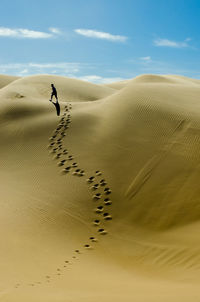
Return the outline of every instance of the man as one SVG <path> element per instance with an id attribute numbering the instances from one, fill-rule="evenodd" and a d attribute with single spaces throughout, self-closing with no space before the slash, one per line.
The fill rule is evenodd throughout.
<path id="1" fill-rule="evenodd" d="M 57 102 L 58 102 L 57 93 L 57 91 L 54 85 L 55 84 L 51 84 L 52 89 L 51 98 L 51 102 L 54 95 L 55 97 Z"/>
<path id="2" fill-rule="evenodd" d="M 52 90 L 50 102 L 51 102 L 55 105 L 57 114 L 58 117 L 60 114 L 60 106 L 58 102 L 57 93 L 57 91 L 54 85 L 52 84 L 51 83 Z M 54 95 L 56 99 L 56 102 L 53 102 L 52 99 Z"/>

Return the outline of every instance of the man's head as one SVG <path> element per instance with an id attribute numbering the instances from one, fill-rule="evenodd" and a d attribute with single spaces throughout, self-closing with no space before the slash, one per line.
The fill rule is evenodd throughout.
<path id="1" fill-rule="evenodd" d="M 54 87 L 54 84 L 51 84 L 51 87 Z"/>

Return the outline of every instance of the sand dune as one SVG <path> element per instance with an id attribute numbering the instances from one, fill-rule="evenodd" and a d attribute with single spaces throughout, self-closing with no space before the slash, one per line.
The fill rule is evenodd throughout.
<path id="1" fill-rule="evenodd" d="M 103 85 L 109 87 L 119 90 L 125 87 L 129 84 L 130 80 L 122 80 L 124 81 L 120 81 L 107 84 L 105 84 Z"/>
<path id="2" fill-rule="evenodd" d="M 178 76 L 143 75 L 128 81 L 104 86 L 62 77 L 43 75 L 17 79 L 0 89 L 0 123 L 1 147 L 0 151 L 1 195 L 0 229 L 1 237 L 0 262 L 1 272 L 1 300 L 6 302 L 27 301 L 33 302 L 74 301 L 142 301 L 197 301 L 200 297 L 198 286 L 200 275 L 200 244 L 198 232 L 200 225 L 200 191 L 199 187 L 200 171 L 200 143 L 199 134 L 200 130 L 199 105 L 200 81 Z M 57 87 L 61 108 L 61 116 L 57 118 L 54 107 L 49 101 L 51 82 Z"/>
<path id="3" fill-rule="evenodd" d="M 71 79 L 66 77 L 47 75 L 38 75 L 36 76 L 32 76 L 21 78 L 4 88 L 2 92 L 9 98 L 21 98 L 26 97 L 30 99 L 37 98 L 45 99 L 49 97 L 50 91 L 49 84 L 54 83 L 57 88 L 59 95 L 61 99 L 70 98 L 71 101 L 93 101 L 102 98 L 106 97 L 115 92 L 115 90 L 109 87 L 102 87 L 99 85 L 94 84 L 75 79 Z"/>
<path id="4" fill-rule="evenodd" d="M 16 76 L 0 75 L 0 89 L 6 86 L 12 82 L 20 78 Z"/>

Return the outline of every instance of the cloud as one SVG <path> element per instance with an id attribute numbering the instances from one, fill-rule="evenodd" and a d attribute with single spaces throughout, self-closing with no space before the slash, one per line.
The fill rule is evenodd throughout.
<path id="1" fill-rule="evenodd" d="M 98 84 L 104 84 L 120 81 L 127 80 L 127 79 L 119 77 L 103 77 L 96 75 L 85 75 L 87 76 L 75 77 L 75 78 L 85 81 L 86 81 Z"/>
<path id="2" fill-rule="evenodd" d="M 20 38 L 39 39 L 43 39 L 50 38 L 58 34 L 60 34 L 60 32 L 58 29 L 54 28 L 50 28 L 49 31 L 51 32 L 44 32 L 27 29 L 18 28 L 12 29 L 13 28 L 0 27 L 0 37 Z"/>
<path id="3" fill-rule="evenodd" d="M 159 39 L 154 40 L 154 45 L 156 46 L 165 47 L 180 48 L 184 48 L 189 46 L 187 42 L 188 42 L 192 39 L 188 38 L 186 39 L 182 42 L 174 41 L 166 39 L 162 39 L 158 38 Z"/>
<path id="4" fill-rule="evenodd" d="M 115 35 L 109 34 L 111 33 L 102 32 L 94 30 L 84 29 L 76 29 L 74 30 L 77 34 L 82 35 L 91 38 L 103 39 L 106 40 L 115 42 L 116 41 L 121 42 L 125 42 L 128 38 L 125 36 Z"/>
<path id="5" fill-rule="evenodd" d="M 97 75 L 78 75 L 84 72 L 86 73 L 87 68 L 91 68 L 90 64 L 74 62 L 68 62 L 46 63 L 38 63 L 30 62 L 28 63 L 18 63 L 0 64 L 0 74 L 14 75 L 23 77 L 38 74 L 45 74 L 65 76 L 73 78 L 98 84 L 103 84 L 110 83 L 118 81 L 127 80 L 127 78 L 117 77 L 104 77 Z"/>
<path id="6" fill-rule="evenodd" d="M 146 56 L 144 57 L 140 57 L 140 61 L 141 60 L 145 62 L 149 62 L 152 61 L 150 56 Z"/>
<path id="7" fill-rule="evenodd" d="M 18 63 L 0 64 L 0 73 L 4 73 L 9 74 L 22 76 L 26 75 L 41 74 L 53 74 L 69 76 L 73 75 L 80 71 L 81 65 L 80 63 L 63 62 L 53 63 L 35 63 L 29 62 L 31 63 Z"/>
<path id="8" fill-rule="evenodd" d="M 127 62 L 130 66 L 130 62 L 132 64 L 132 68 L 137 73 L 135 74 L 130 74 L 129 76 L 127 71 L 127 76 L 131 77 L 142 74 L 149 74 L 170 75 L 179 75 L 197 78 L 200 78 L 200 73 L 198 69 L 198 66 L 194 65 L 193 64 L 193 69 L 191 64 L 190 63 L 191 67 L 189 70 L 186 65 L 185 69 L 182 64 L 180 65 L 175 62 L 171 61 L 162 61 L 155 59 L 151 59 L 151 61 L 144 61 L 139 58 L 133 58 L 135 59 L 131 59 L 127 60 Z"/>

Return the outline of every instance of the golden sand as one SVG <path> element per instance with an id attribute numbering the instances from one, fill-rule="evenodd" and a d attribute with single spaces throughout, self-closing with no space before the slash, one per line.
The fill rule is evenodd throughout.
<path id="1" fill-rule="evenodd" d="M 180 76 L 170 76 L 142 75 L 131 80 L 105 85 L 98 85 L 64 77 L 41 75 L 19 78 L 1 75 L 0 80 L 0 137 L 1 141 L 0 156 L 1 191 L 0 232 L 1 239 L 0 258 L 0 301 L 5 302 L 130 302 L 179 302 L 199 301 L 200 261 L 200 184 L 200 81 Z M 57 89 L 61 110 L 60 118 L 56 116 L 55 108 L 49 101 L 52 82 Z"/>

